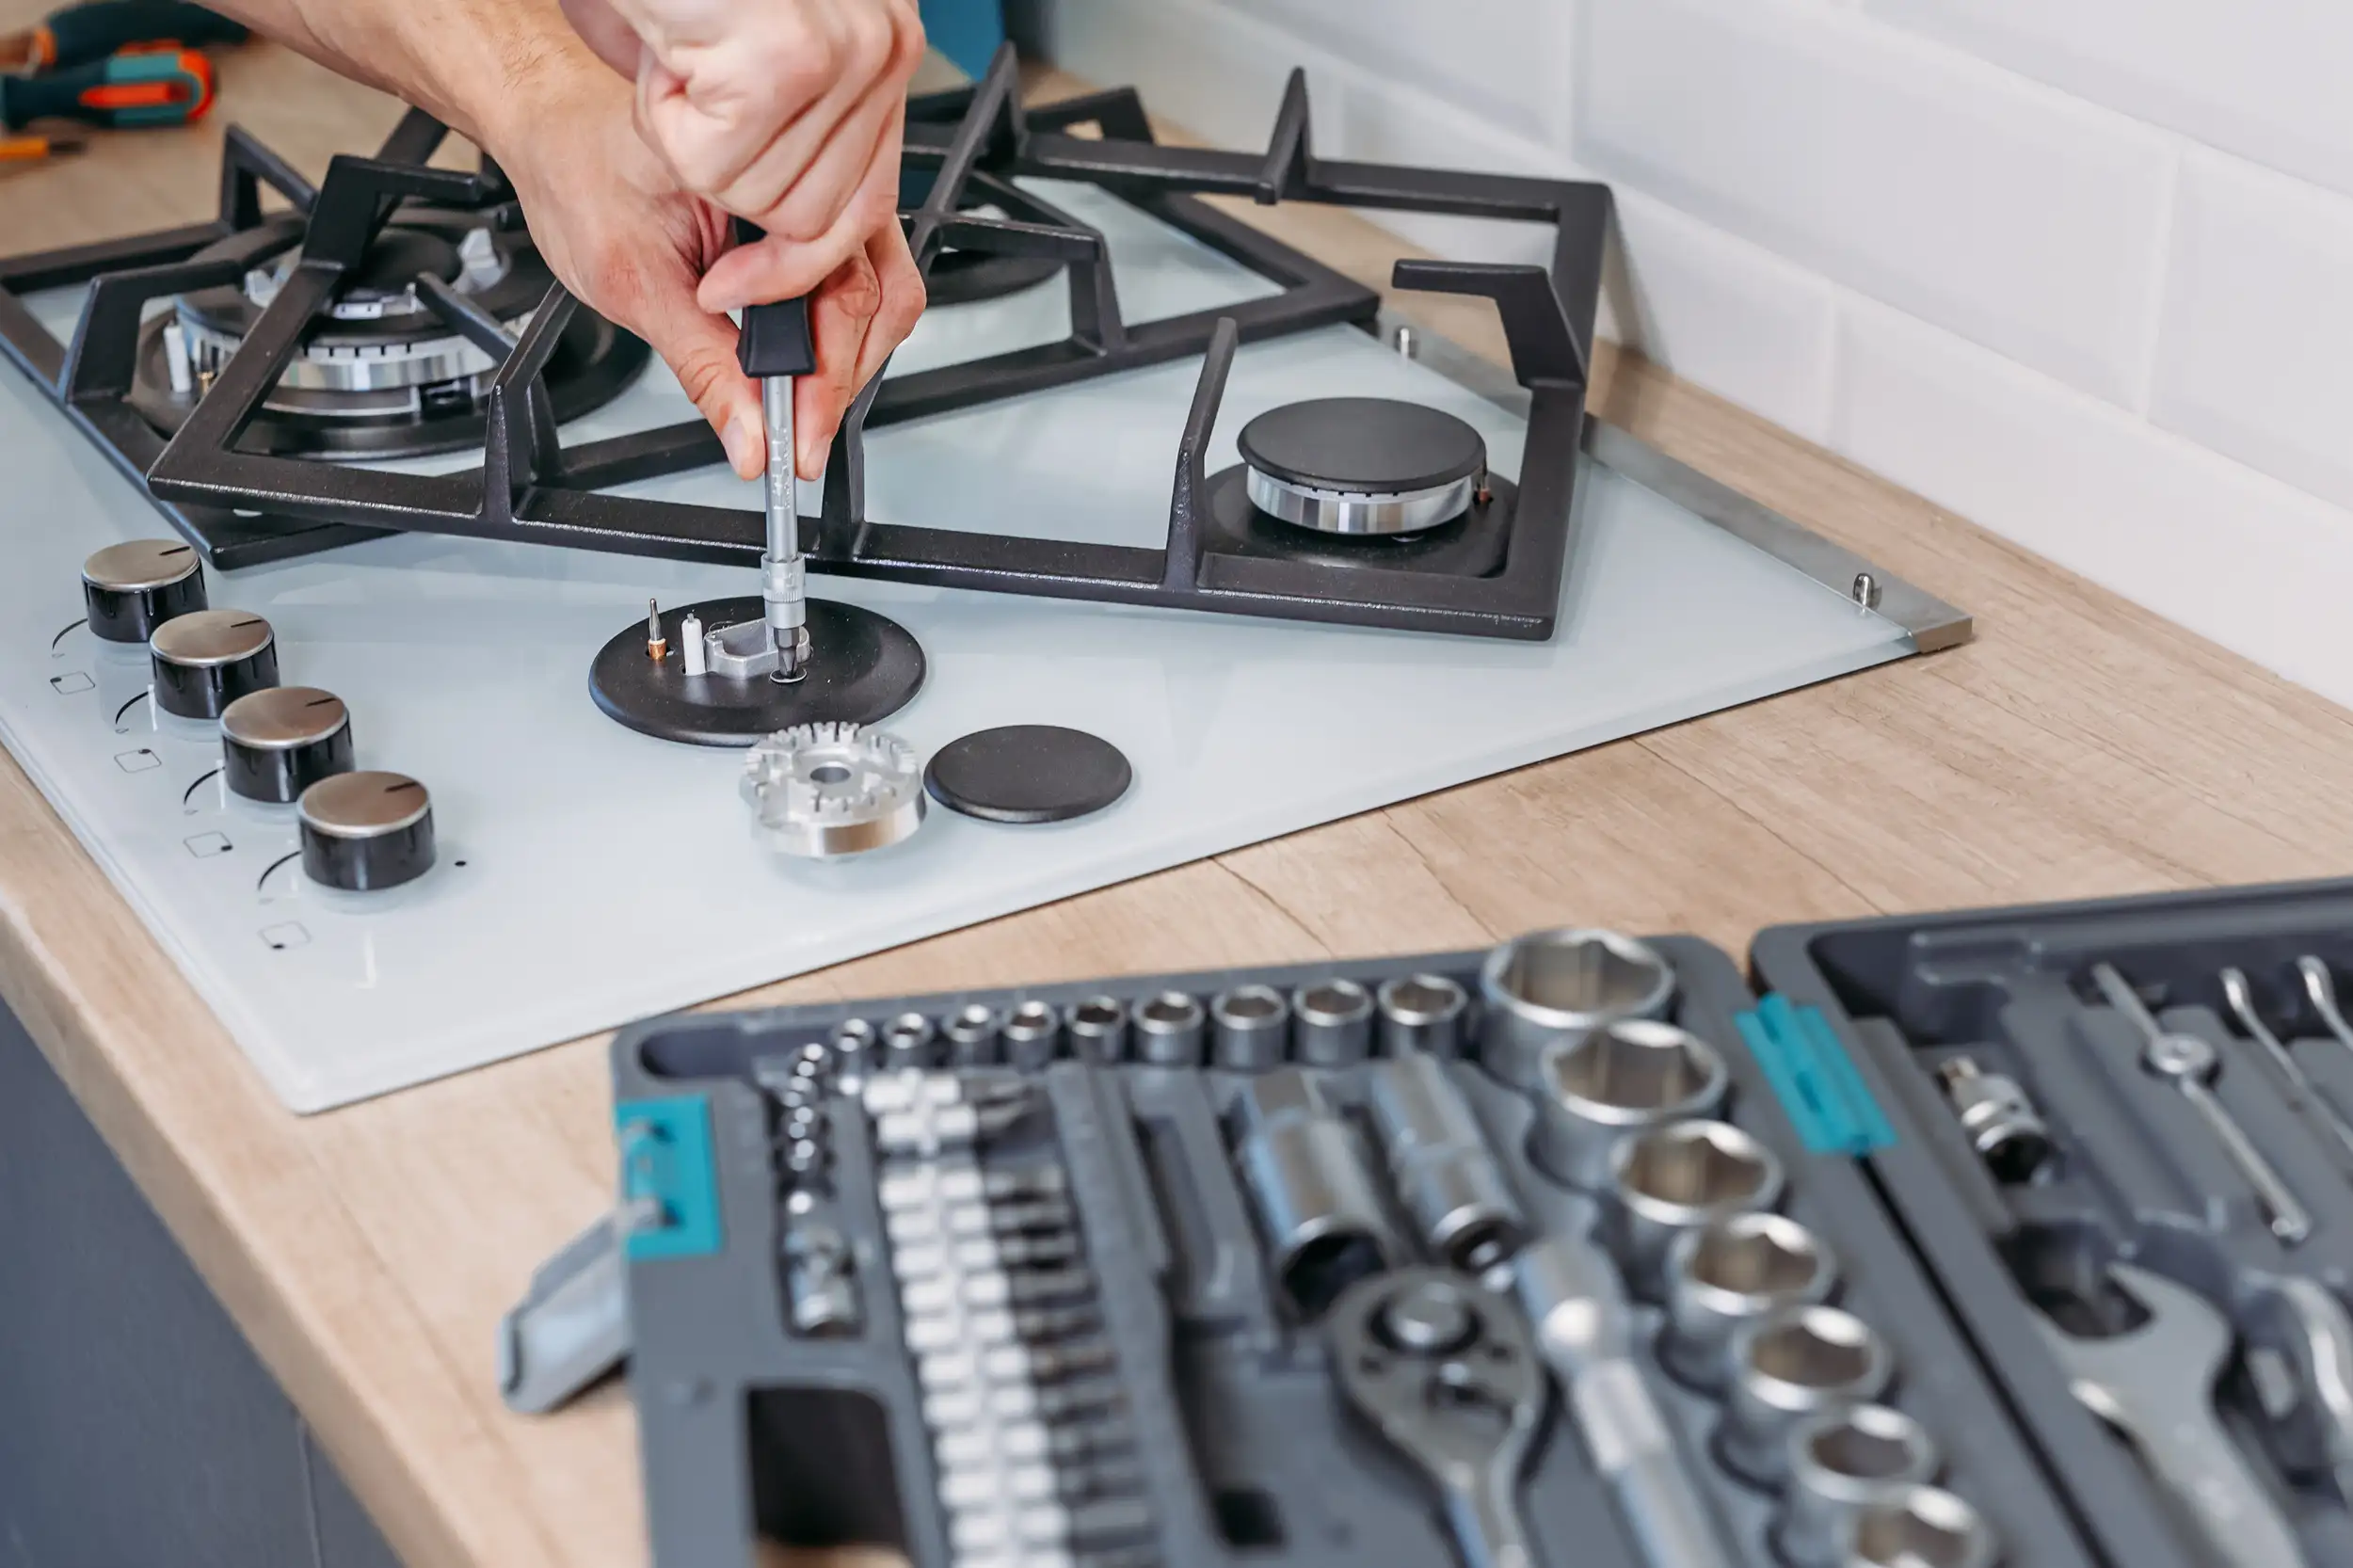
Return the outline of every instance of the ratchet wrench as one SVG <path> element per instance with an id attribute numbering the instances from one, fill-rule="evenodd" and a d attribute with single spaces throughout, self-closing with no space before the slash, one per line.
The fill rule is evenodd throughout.
<path id="1" fill-rule="evenodd" d="M 2221 1425 L 2213 1403 L 2215 1382 L 2232 1352 L 2234 1335 L 2219 1312 L 2201 1297 L 2167 1278 L 2135 1266 L 2113 1262 L 2108 1279 L 2148 1312 L 2144 1323 L 2119 1336 L 2092 1340 L 2073 1336 L 2046 1319 L 2037 1320 L 2064 1369 L 2075 1399 L 2130 1440 L 2160 1485 L 2185 1501 L 2218 1560 L 2232 1568 L 2302 1568 L 2305 1558 L 2290 1527 Z"/>
<path id="2" fill-rule="evenodd" d="M 2144 1035 L 2144 1064 L 2150 1070 L 2172 1081 L 2206 1121 L 2267 1212 L 2269 1231 L 2284 1245 L 2295 1246 L 2310 1237 L 2312 1217 L 2287 1183 L 2212 1091 L 2209 1082 L 2219 1060 L 2216 1047 L 2199 1036 L 2167 1031 L 2114 967 L 2102 963 L 2091 966 L 2090 976 L 2109 1005 L 2126 1016 Z"/>
<path id="3" fill-rule="evenodd" d="M 1528 1329 L 1510 1304 L 1447 1270 L 1417 1268 L 1369 1276 L 1350 1287 L 1330 1307 L 1327 1331 L 1337 1379 L 1348 1401 L 1389 1444 L 1418 1465 L 1437 1485 L 1464 1568 L 1534 1568 L 1535 1560 L 1518 1508 L 1517 1490 L 1545 1406 L 1546 1383 Z"/>

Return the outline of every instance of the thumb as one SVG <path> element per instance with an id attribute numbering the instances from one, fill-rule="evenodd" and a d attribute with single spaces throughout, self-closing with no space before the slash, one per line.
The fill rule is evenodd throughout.
<path id="1" fill-rule="evenodd" d="M 766 445 L 759 391 L 739 366 L 737 357 L 738 328 L 725 317 L 703 312 L 682 290 L 682 297 L 671 306 L 652 311 L 640 328 L 649 344 L 672 369 L 683 390 L 720 438 L 732 469 L 741 478 L 756 479 L 765 472 Z"/>

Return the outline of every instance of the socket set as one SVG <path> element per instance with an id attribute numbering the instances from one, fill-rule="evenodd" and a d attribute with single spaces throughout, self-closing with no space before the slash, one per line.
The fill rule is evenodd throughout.
<path id="1" fill-rule="evenodd" d="M 1757 999 L 1728 956 L 1704 942 L 1564 929 L 1484 951 L 654 1019 L 615 1044 L 624 1202 L 598 1256 L 620 1258 L 654 1563 L 750 1568 L 756 1544 L 893 1547 L 918 1568 L 1195 1568 L 1245 1563 L 1513 1568 L 2067 1568 L 2110 1560 L 1945 1295 L 1947 1286 L 1873 1174 L 1876 1152 L 1912 1143 L 1814 1013 Z M 559 1257 L 534 1286 L 549 1328 L 590 1272 Z M 556 1337 L 523 1327 L 506 1378 L 511 1403 Z"/>
<path id="2" fill-rule="evenodd" d="M 1907 1134 L 1865 1160 L 2027 1432 L 2105 1561 L 2151 1568 L 2326 1568 L 2353 1562 L 2353 1328 L 2343 1296 L 2353 1279 L 2353 1046 L 2338 986 L 2353 986 L 2353 881 L 1769 930 L 1752 953 L 1758 983 L 1834 1020 L 1868 1089 Z"/>

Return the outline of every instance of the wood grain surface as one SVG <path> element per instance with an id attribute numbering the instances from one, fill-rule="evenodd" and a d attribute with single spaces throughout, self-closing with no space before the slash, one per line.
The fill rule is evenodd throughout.
<path id="1" fill-rule="evenodd" d="M 1562 920 L 1705 936 L 1737 952 L 1767 923 L 1996 901 L 2064 898 L 2353 871 L 2353 715 L 1632 359 L 1601 354 L 1594 404 L 1658 446 L 1977 614 L 1977 642 L 1424 798 L 763 989 L 739 1000 L 796 1000 L 1484 943 L 1517 929 Z M 308 1120 L 282 1112 L 209 1013 L 16 766 L 0 758 L 0 987 L 408 1560 L 420 1568 L 623 1568 L 645 1560 L 632 1417 L 618 1390 L 550 1420 L 508 1416 L 492 1388 L 492 1328 L 535 1265 L 604 1205 L 614 1182 L 604 1039 L 594 1038 Z M 208 210 L 219 126 L 244 121 L 310 171 L 390 127 L 395 105 L 258 44 L 223 56 L 223 106 L 211 124 L 184 133 L 110 136 L 79 162 L 0 178 L 0 253 L 186 220 Z M 1370 282 L 1383 283 L 1399 244 L 1347 215 L 1239 209 Z M 1462 306 L 1428 312 L 1439 330 L 1493 347 L 1491 326 Z M 35 8 L 0 0 L 0 26 Z"/>

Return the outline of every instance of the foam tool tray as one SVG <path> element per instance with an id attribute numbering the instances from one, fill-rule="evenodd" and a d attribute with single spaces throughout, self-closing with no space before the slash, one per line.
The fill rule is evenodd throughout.
<path id="1" fill-rule="evenodd" d="M 1988 1370 L 1858 1153 L 1894 1137 L 1814 1019 L 1758 1005 L 1731 958 L 1702 941 L 1655 939 L 1673 995 L 1576 1058 L 1480 1003 L 1483 952 L 1158 977 L 654 1020 L 615 1043 L 629 1319 L 653 1560 L 660 1568 L 747 1568 L 758 1542 L 895 1546 L 917 1567 L 1500 1564 L 1545 1568 L 1846 1568 L 1857 1512 L 1830 1491 L 1808 1514 L 1772 1468 L 1810 1441 L 1876 1499 L 1964 1511 L 1998 1547 L 1992 1556 L 1910 1556 L 1882 1529 L 1885 1561 L 2079 1568 L 2104 1560 L 2016 1413 L 2042 1411 Z M 1521 1434 L 1504 1481 L 1529 1553 L 1465 1553 L 1438 1484 L 1369 1409 L 1394 1396 L 1474 1447 Z M 1689 1112 L 1640 1136 L 1560 1113 L 1510 1078 L 1610 1104 L 1660 1096 Z M 1634 984 L 1619 960 L 1586 950 L 1522 971 L 1534 995 Z M 1681 1195 L 1732 1193 L 1706 1230 L 1664 1252 Z M 1524 1309 L 1536 1257 L 1565 1261 L 1567 1310 Z M 1784 1304 L 1736 1334 L 1737 1290 L 1745 1285 Z M 1824 1387 L 1819 1441 L 1797 1433 L 1788 1414 Z M 1721 1291 L 1683 1289 L 1673 1330 L 1669 1282 L 1708 1275 Z M 1881 1522 L 1898 1537 L 1920 1518 L 1891 1506 Z M 1734 1392 L 1715 1370 L 1762 1368 Z M 1984 1226 L 1955 1198 L 1951 1224 Z M 1629 1203 L 1615 1170 L 1651 1195 Z"/>
<path id="2" fill-rule="evenodd" d="M 1752 954 L 1760 981 L 1832 1017 L 1900 1137 L 1865 1160 L 1869 1180 L 1905 1228 L 2105 1560 L 2139 1568 L 2353 1563 L 2353 1384 L 2342 1294 L 2353 1271 L 2353 1038 L 2330 1004 L 2336 984 L 2353 984 L 2353 882 L 2340 881 L 1768 931 Z M 2135 1397 L 2220 1441 L 2170 1453 L 2148 1447 L 2134 1417 L 2098 1419 L 2070 1391 L 2081 1374 L 2052 1328 L 2083 1335 L 2146 1334 L 2157 1380 Z M 2214 1056 L 2209 1093 L 2306 1218 L 2286 1220 L 2228 1145 L 2230 1134 L 2153 1065 L 2145 1030 L 2110 990 L 2119 980 L 2181 1051 Z M 2000 1135 L 2012 1108 L 1998 1102 L 1965 1128 L 1949 1080 L 1959 1061 L 1964 1097 L 1998 1078 L 2015 1082 L 2042 1130 L 2022 1142 Z"/>

